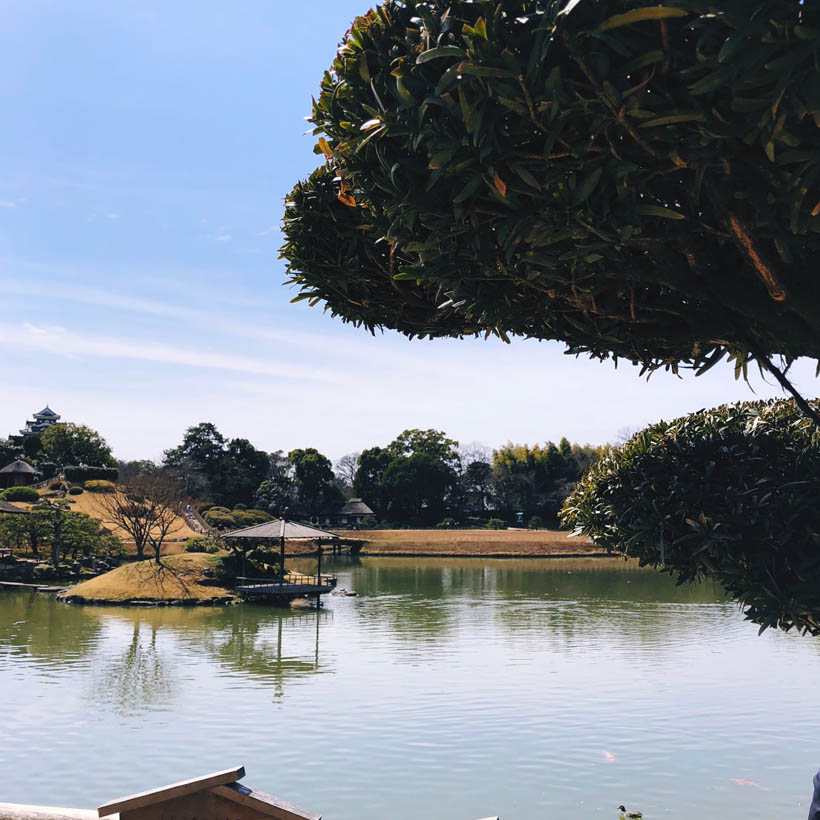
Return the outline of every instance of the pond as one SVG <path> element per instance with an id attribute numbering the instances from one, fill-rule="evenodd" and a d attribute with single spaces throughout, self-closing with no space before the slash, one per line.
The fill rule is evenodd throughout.
<path id="1" fill-rule="evenodd" d="M 419 817 L 472 820 L 498 814 L 505 820 L 613 817 L 620 802 L 643 811 L 646 818 L 805 818 L 813 774 L 820 766 L 820 645 L 815 639 L 758 630 L 712 585 L 676 587 L 668 577 L 615 560 L 362 559 L 331 561 L 341 586 L 358 592 L 358 598 L 326 596 L 323 610 L 288 611 L 248 605 L 218 609 L 143 609 L 71 607 L 40 593 L 0 591 L 0 801 L 87 807 L 142 789 L 244 763 L 248 784 L 323 814 L 326 820 L 414 820 Z"/>

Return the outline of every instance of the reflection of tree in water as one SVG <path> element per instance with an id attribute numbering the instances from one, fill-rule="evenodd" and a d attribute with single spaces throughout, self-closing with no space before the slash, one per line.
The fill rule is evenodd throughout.
<path id="1" fill-rule="evenodd" d="M 115 706 L 122 710 L 129 711 L 153 704 L 168 704 L 178 686 L 174 672 L 175 658 L 166 658 L 162 647 L 158 645 L 158 623 L 133 619 L 130 637 L 125 642 L 117 641 L 117 646 L 123 649 L 100 656 L 95 664 L 97 673 L 88 696 L 90 700 L 102 701 L 105 706 Z M 172 648 L 165 651 L 173 652 Z"/>
<path id="2" fill-rule="evenodd" d="M 201 647 L 225 668 L 251 676 L 274 686 L 274 697 L 281 697 L 288 681 L 329 671 L 320 661 L 320 643 L 321 627 L 332 619 L 332 612 L 323 609 L 298 611 L 244 605 L 229 608 L 220 626 L 200 635 Z"/>
<path id="3" fill-rule="evenodd" d="M 83 660 L 98 642 L 101 624 L 83 608 L 67 605 L 56 601 L 53 596 L 30 591 L 3 591 L 0 601 L 0 655 L 25 655 L 38 662 L 60 661 L 65 664 Z"/>
<path id="4" fill-rule="evenodd" d="M 400 638 L 435 641 L 454 633 L 459 620 L 471 613 L 522 635 L 529 632 L 535 640 L 549 633 L 564 641 L 598 632 L 636 644 L 664 644 L 670 637 L 690 638 L 703 628 L 704 620 L 726 621 L 726 608 L 709 606 L 727 601 L 725 594 L 708 583 L 676 587 L 672 578 L 619 559 L 394 559 L 366 559 L 354 570 L 355 588 L 362 598 L 357 599 L 360 617 L 389 626 Z M 697 610 L 697 619 L 690 617 Z"/>

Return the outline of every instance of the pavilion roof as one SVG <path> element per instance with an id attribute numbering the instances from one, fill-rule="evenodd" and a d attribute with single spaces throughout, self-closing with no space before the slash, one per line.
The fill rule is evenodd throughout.
<path id="1" fill-rule="evenodd" d="M 0 500 L 0 514 L 27 514 L 28 510 L 14 505 L 10 503 Z"/>
<path id="2" fill-rule="evenodd" d="M 16 460 L 0 470 L 0 473 L 7 474 L 27 474 L 32 475 L 37 473 L 36 469 L 26 462 L 21 460 Z"/>
<path id="3" fill-rule="evenodd" d="M 256 539 L 275 540 L 281 538 L 282 532 L 282 522 L 279 518 L 271 521 L 224 533 L 221 537 L 229 540 L 237 538 L 242 539 Z M 291 521 L 285 521 L 285 528 L 284 535 L 286 540 L 299 539 L 339 539 L 337 534 L 309 525 Z"/>

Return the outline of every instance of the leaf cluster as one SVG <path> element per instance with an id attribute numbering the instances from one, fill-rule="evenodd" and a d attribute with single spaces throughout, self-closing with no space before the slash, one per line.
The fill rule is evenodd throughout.
<path id="1" fill-rule="evenodd" d="M 391 0 L 355 20 L 324 77 L 311 117 L 325 163 L 287 197 L 282 254 L 299 295 L 358 325 L 394 328 L 410 336 L 517 335 L 566 341 L 570 352 L 627 358 L 648 368 L 690 366 L 703 370 L 728 355 L 741 372 L 750 359 L 773 355 L 820 357 L 820 291 L 809 270 L 820 243 L 820 8 L 797 0 L 670 0 L 654 7 L 631 0 Z"/>
<path id="2" fill-rule="evenodd" d="M 717 580 L 744 608 L 746 617 L 764 628 L 798 629 L 820 635 L 820 433 L 791 400 L 726 405 L 648 427 L 592 466 L 566 501 L 562 513 L 564 523 L 589 536 L 598 545 L 675 575 L 680 583 L 700 579 Z"/>

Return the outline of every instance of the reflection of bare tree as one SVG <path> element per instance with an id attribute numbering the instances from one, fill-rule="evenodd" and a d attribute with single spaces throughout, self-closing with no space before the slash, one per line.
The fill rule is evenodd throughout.
<path id="1" fill-rule="evenodd" d="M 114 705 L 122 710 L 137 709 L 149 704 L 167 703 L 176 690 L 177 685 L 172 667 L 173 659 L 166 659 L 157 641 L 158 624 L 134 619 L 130 638 L 125 644 L 123 653 L 115 655 L 111 660 L 101 659 L 96 667 L 100 670 L 93 683 L 93 690 L 89 695 L 90 699 L 101 700 L 108 706 Z"/>

